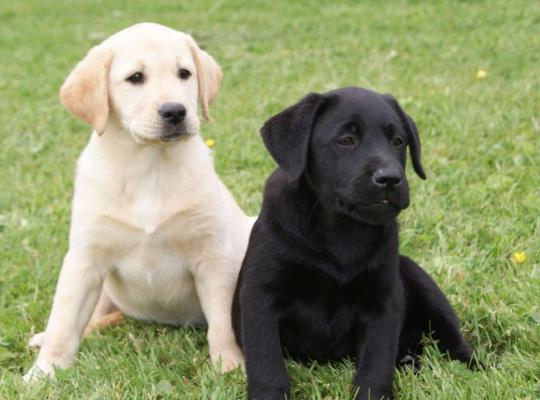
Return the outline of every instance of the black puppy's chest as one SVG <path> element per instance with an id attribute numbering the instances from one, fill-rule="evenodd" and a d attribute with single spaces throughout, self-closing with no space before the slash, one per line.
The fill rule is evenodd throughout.
<path id="1" fill-rule="evenodd" d="M 337 360 L 347 357 L 354 357 L 355 349 L 358 338 L 358 331 L 362 318 L 362 314 L 370 313 L 378 306 L 372 302 L 374 286 L 368 287 L 371 280 L 364 274 L 349 282 L 343 283 L 323 272 L 315 269 L 298 266 L 291 266 L 281 272 L 278 287 L 273 288 L 274 305 L 280 316 L 280 332 L 283 349 L 292 357 L 302 360 L 313 360 L 322 361 Z"/>

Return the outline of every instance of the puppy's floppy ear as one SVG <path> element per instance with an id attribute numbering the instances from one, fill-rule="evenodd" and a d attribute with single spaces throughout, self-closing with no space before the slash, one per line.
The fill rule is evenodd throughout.
<path id="1" fill-rule="evenodd" d="M 63 105 L 72 113 L 79 118 L 91 125 L 100 136 L 103 132 L 109 115 L 109 102 L 108 93 L 109 69 L 112 59 L 112 50 L 97 46 L 90 50 L 84 59 L 80 61 L 65 81 L 60 90 L 60 98 Z"/>
<path id="2" fill-rule="evenodd" d="M 214 98 L 217 96 L 221 82 L 223 78 L 223 74 L 221 68 L 213 57 L 199 47 L 193 38 L 189 37 L 189 42 L 190 48 L 197 70 L 198 84 L 199 98 L 202 115 L 207 121 L 210 119 L 209 114 L 209 106 Z"/>
<path id="3" fill-rule="evenodd" d="M 313 125 L 317 115 L 324 103 L 325 99 L 321 94 L 315 93 L 311 93 L 306 96 L 296 104 L 288 108 L 267 120 L 261 129 L 261 134 L 265 145 L 271 155 L 277 163 L 288 175 L 289 182 L 293 182 L 299 179 L 304 171 L 307 163 L 309 144 Z"/>
<path id="4" fill-rule="evenodd" d="M 427 179 L 420 159 L 421 149 L 420 141 L 417 128 L 415 122 L 404 112 L 395 98 L 389 94 L 384 94 L 383 96 L 387 102 L 391 105 L 398 115 L 403 126 L 407 134 L 409 145 L 409 150 L 413 165 L 415 171 L 420 178 Z"/>

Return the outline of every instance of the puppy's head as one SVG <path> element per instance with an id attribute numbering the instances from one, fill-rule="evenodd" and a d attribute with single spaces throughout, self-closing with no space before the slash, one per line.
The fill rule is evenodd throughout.
<path id="1" fill-rule="evenodd" d="M 311 93 L 298 103 L 269 119 L 261 130 L 264 142 L 271 155 L 288 176 L 290 183 L 303 178 L 312 186 L 322 205 L 328 212 L 341 214 L 361 222 L 373 225 L 383 224 L 409 205 L 409 190 L 405 173 L 406 149 L 408 145 L 415 172 L 422 178 L 426 179 L 420 160 L 420 144 L 416 124 L 401 108 L 393 97 L 358 88 L 345 88 L 322 94 Z"/>
<path id="2" fill-rule="evenodd" d="M 208 119 L 208 105 L 217 94 L 222 77 L 221 69 L 214 59 L 199 47 L 189 35 L 157 24 L 141 23 L 120 31 L 89 51 L 87 55 L 75 68 L 65 81 L 60 92 L 61 101 L 68 110 L 92 126 L 98 134 L 102 134 L 109 123 L 120 126 L 131 135 L 138 144 L 174 142 L 198 133 L 200 124 L 197 115 L 197 102 L 199 101 L 203 116 Z"/>

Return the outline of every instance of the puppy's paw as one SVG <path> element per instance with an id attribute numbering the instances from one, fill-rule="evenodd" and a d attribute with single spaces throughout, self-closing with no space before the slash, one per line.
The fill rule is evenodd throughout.
<path id="1" fill-rule="evenodd" d="M 41 332 L 32 336 L 28 343 L 28 347 L 31 349 L 36 349 L 41 347 L 44 340 L 45 334 L 45 332 Z"/>
<path id="2" fill-rule="evenodd" d="M 24 382 L 28 384 L 33 383 L 40 381 L 44 379 L 48 379 L 55 380 L 54 367 L 51 365 L 38 365 L 38 363 L 35 363 L 23 377 Z"/>
<path id="3" fill-rule="evenodd" d="M 414 354 L 405 354 L 397 363 L 397 368 L 404 371 L 411 371 L 415 374 L 419 373 L 421 368 L 420 361 L 418 357 Z"/>
<path id="4" fill-rule="evenodd" d="M 211 354 L 212 363 L 221 373 L 225 373 L 233 370 L 239 367 L 244 369 L 244 359 L 241 350 L 235 345 L 230 347 L 219 352 L 215 352 L 215 354 Z"/>

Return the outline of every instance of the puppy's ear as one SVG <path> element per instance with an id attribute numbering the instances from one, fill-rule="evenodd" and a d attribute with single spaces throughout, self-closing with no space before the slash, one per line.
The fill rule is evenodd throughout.
<path id="1" fill-rule="evenodd" d="M 307 163 L 309 144 L 314 121 L 324 102 L 324 97 L 317 93 L 311 93 L 296 104 L 288 108 L 267 120 L 261 129 L 261 134 L 265 145 L 271 155 L 277 163 L 288 175 L 289 182 L 293 182 L 299 179 L 304 171 Z"/>
<path id="2" fill-rule="evenodd" d="M 198 46 L 194 39 L 190 38 L 190 49 L 196 66 L 197 72 L 198 82 L 199 100 L 202 114 L 207 121 L 210 120 L 209 113 L 209 106 L 214 98 L 216 97 L 219 91 L 220 84 L 223 78 L 223 74 L 221 68 L 214 58 Z"/>
<path id="3" fill-rule="evenodd" d="M 421 151 L 421 146 L 417 128 L 415 122 L 403 110 L 395 98 L 389 94 L 384 94 L 383 96 L 387 102 L 391 105 L 398 115 L 403 126 L 407 134 L 409 145 L 409 150 L 413 165 L 415 171 L 420 178 L 427 179 L 420 159 Z"/>
<path id="4" fill-rule="evenodd" d="M 82 120 L 90 124 L 99 135 L 103 133 L 108 118 L 109 112 L 108 83 L 109 79 L 109 69 L 112 58 L 112 50 L 97 46 L 90 50 L 84 59 L 80 61 L 65 81 L 60 90 L 60 98 L 62 103 L 69 111 Z"/>

